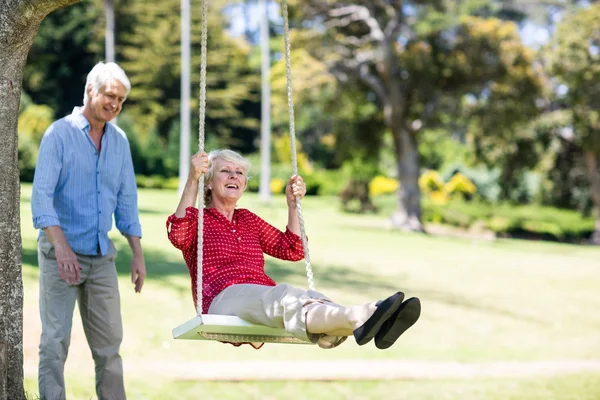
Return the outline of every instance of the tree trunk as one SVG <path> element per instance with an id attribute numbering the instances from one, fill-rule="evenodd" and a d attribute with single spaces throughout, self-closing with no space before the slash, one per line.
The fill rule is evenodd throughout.
<path id="1" fill-rule="evenodd" d="M 417 143 L 415 138 L 411 133 L 404 129 L 396 127 L 393 131 L 395 149 L 397 157 L 397 172 L 400 184 L 398 190 L 397 210 L 392 217 L 392 222 L 395 227 L 404 230 L 423 232 L 424 230 L 421 220 L 421 208 L 420 189 L 418 184 L 420 163 Z"/>
<path id="2" fill-rule="evenodd" d="M 78 0 L 45 0 L 31 1 L 21 0 L 2 3 L 0 10 L 0 144 L 0 163 L 2 170 L 0 177 L 0 400 L 20 400 L 25 399 L 23 383 L 23 346 L 22 342 L 23 318 L 23 290 L 22 281 L 20 219 L 20 188 L 18 162 L 18 140 L 17 127 L 23 72 L 28 52 L 42 20 L 48 13 L 60 7 L 76 2 Z"/>
<path id="3" fill-rule="evenodd" d="M 592 151 L 584 151 L 584 156 L 588 178 L 590 185 L 593 203 L 594 203 L 594 215 L 596 219 L 595 230 L 590 238 L 590 242 L 597 245 L 600 245 L 600 174 L 598 170 L 598 163 L 597 154 Z"/>
<path id="4" fill-rule="evenodd" d="M 23 68 L 29 46 L 15 49 L 10 56 L 6 48 L 0 52 L 0 142 L 4 145 L 0 146 L 0 163 L 4 172 L 0 175 L 0 347 L 2 351 L 0 359 L 0 399 L 24 399 L 23 378 L 22 329 L 23 292 L 21 274 L 21 247 L 19 201 L 20 197 L 19 182 L 17 126 Z"/>
<path id="5" fill-rule="evenodd" d="M 416 138 L 406 127 L 406 94 L 400 89 L 403 84 L 390 72 L 386 74 L 385 85 L 388 89 L 387 95 L 388 99 L 383 110 L 385 124 L 390 130 L 392 134 L 396 156 L 399 185 L 397 193 L 397 208 L 392 217 L 392 223 L 394 227 L 403 230 L 421 232 L 425 231 L 421 222 L 421 195 L 418 183 L 419 177 L 420 162 Z M 391 71 L 393 64 L 389 58 L 389 64 L 381 70 Z M 389 49 L 388 54 L 394 54 Z"/>

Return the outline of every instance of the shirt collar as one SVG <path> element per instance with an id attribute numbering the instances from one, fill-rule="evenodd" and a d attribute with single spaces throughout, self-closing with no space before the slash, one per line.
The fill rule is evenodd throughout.
<path id="1" fill-rule="evenodd" d="M 77 126 L 78 127 L 84 131 L 88 131 L 90 126 L 89 122 L 83 114 L 83 107 L 74 107 L 72 114 L 73 119 Z"/>
<path id="2" fill-rule="evenodd" d="M 90 128 L 90 124 L 86 117 L 84 116 L 83 111 L 84 107 L 78 106 L 73 108 L 72 115 L 74 121 L 78 128 L 87 133 Z M 111 128 L 111 124 L 106 122 L 105 126 L 104 133 L 107 133 Z"/>

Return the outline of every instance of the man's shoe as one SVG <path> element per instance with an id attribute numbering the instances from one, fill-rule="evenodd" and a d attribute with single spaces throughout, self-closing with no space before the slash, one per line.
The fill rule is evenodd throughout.
<path id="1" fill-rule="evenodd" d="M 375 336 L 375 344 L 378 349 L 386 349 L 393 345 L 397 339 L 419 319 L 421 310 L 420 300 L 413 297 L 402 303 L 392 317 L 385 321 L 385 322 Z"/>
<path id="2" fill-rule="evenodd" d="M 398 292 L 383 301 L 378 305 L 376 310 L 373 314 L 363 325 L 356 329 L 353 333 L 357 343 L 361 346 L 367 343 L 379 332 L 381 328 L 388 319 L 392 318 L 400 307 L 404 298 L 404 293 Z"/>

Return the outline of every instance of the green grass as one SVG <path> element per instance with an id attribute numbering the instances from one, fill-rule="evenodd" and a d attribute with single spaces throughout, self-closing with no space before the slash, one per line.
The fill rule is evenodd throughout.
<path id="1" fill-rule="evenodd" d="M 128 397 L 134 399 L 150 399 L 173 400 L 191 399 L 216 400 L 268 400 L 291 399 L 336 400 L 388 399 L 393 400 L 460 400 L 469 399 L 502 400 L 546 400 L 550 399 L 571 400 L 597 400 L 600 383 L 600 375 L 583 374 L 537 379 L 488 379 L 476 381 L 454 380 L 400 381 L 334 382 L 194 382 L 176 381 L 164 384 L 153 381 L 136 379 L 128 381 Z M 93 379 L 77 383 L 78 390 L 73 389 L 69 398 L 80 399 L 92 399 L 92 393 L 89 388 L 93 386 Z M 29 400 L 37 400 L 36 396 L 31 396 Z M 87 389 L 83 389 L 82 383 L 87 384 Z M 25 383 L 34 385 L 33 380 Z"/>
<path id="2" fill-rule="evenodd" d="M 126 241 L 114 232 L 112 236 L 120 252 L 118 259 L 125 337 L 122 348 L 129 399 L 185 399 L 198 397 L 221 399 L 235 398 L 394 399 L 590 399 L 600 397 L 600 374 L 577 374 L 553 378 L 436 380 L 361 382 L 206 383 L 179 381 L 170 369 L 190 361 L 255 360 L 300 360 L 391 359 L 475 362 L 586 359 L 600 359 L 600 294 L 600 248 L 553 243 L 501 240 L 490 242 L 402 233 L 391 230 L 387 216 L 340 215 L 337 202 L 331 198 L 306 198 L 303 205 L 317 289 L 343 304 L 357 304 L 383 298 L 398 290 L 421 298 L 424 310 L 420 321 L 388 351 L 379 351 L 373 346 L 359 347 L 349 341 L 337 349 L 326 351 L 315 347 L 280 345 L 267 345 L 259 351 L 211 342 L 175 341 L 171 338 L 171 329 L 194 316 L 188 273 L 179 251 L 170 247 L 165 231 L 165 219 L 177 206 L 178 198 L 174 191 L 141 190 L 139 199 L 144 235 L 143 239 L 148 275 L 142 294 L 135 294 L 129 276 L 130 253 Z M 37 391 L 36 373 L 39 332 L 36 233 L 32 228 L 29 199 L 30 187 L 24 185 L 22 196 L 23 275 L 25 295 L 24 345 L 26 389 L 33 397 Z M 93 367 L 78 315 L 73 324 L 72 344 L 66 366 L 66 378 L 71 399 L 94 399 Z M 251 209 L 277 226 L 284 227 L 286 215 L 285 199 L 276 197 L 270 205 L 261 204 L 255 195 L 246 193 L 240 205 Z M 267 270 L 276 280 L 305 287 L 304 262 L 288 263 L 267 259 Z"/>

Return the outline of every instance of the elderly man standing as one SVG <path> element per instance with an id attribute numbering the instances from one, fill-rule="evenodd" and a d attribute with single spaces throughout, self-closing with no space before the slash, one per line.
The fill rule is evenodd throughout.
<path id="1" fill-rule="evenodd" d="M 40 230 L 38 241 L 38 259 L 40 270 L 40 311 L 42 330 L 39 354 L 39 385 L 40 397 L 47 400 L 65 399 L 64 366 L 69 348 L 74 306 L 78 302 L 84 331 L 95 362 L 96 390 L 99 399 L 125 399 L 122 362 L 119 352 L 122 336 L 122 325 L 117 275 L 115 259 L 117 252 L 107 233 L 112 229 L 113 213 L 117 228 L 127 239 L 133 253 L 131 274 L 136 293 L 141 291 L 146 273 L 140 238 L 141 234 L 137 203 L 137 189 L 129 143 L 124 132 L 110 122 L 120 113 L 131 86 L 125 72 L 116 64 L 99 62 L 88 74 L 84 92 L 84 107 L 75 107 L 71 114 L 53 123 L 46 131 L 41 142 L 35 174 L 31 201 L 34 227 Z"/>

